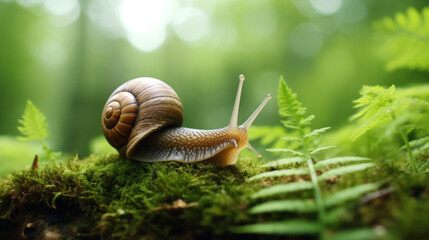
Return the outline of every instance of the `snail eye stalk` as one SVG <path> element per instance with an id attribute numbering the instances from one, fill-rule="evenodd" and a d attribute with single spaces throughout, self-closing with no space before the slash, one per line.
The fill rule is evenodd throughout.
<path id="1" fill-rule="evenodd" d="M 238 117 L 239 107 L 242 89 L 243 83 L 245 79 L 245 75 L 241 74 L 239 76 L 239 84 L 238 88 L 234 105 L 233 110 L 230 121 L 229 125 L 229 128 L 237 128 L 238 126 Z"/>

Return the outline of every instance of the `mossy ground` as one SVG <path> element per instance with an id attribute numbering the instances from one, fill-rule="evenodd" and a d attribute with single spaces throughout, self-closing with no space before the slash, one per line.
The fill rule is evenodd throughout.
<path id="1" fill-rule="evenodd" d="M 133 239 L 143 236 L 147 239 L 199 239 L 203 237 L 224 236 L 237 237 L 228 232 L 229 226 L 240 223 L 249 219 L 246 210 L 251 200 L 250 196 L 258 187 L 251 184 L 244 184 L 246 178 L 255 173 L 255 162 L 243 160 L 237 165 L 221 169 L 210 165 L 170 163 L 147 164 L 121 158 L 116 155 L 99 158 L 89 158 L 82 161 L 71 161 L 40 169 L 23 171 L 3 179 L 0 191 L 0 235 L 9 236 L 13 239 L 19 236 L 38 236 L 51 230 L 51 234 L 74 236 L 81 238 Z"/>
<path id="2" fill-rule="evenodd" d="M 265 185 L 287 181 L 299 181 L 299 178 L 277 179 L 269 181 L 246 182 L 246 179 L 261 171 L 257 162 L 251 159 L 240 159 L 236 165 L 224 168 L 201 164 L 162 163 L 148 164 L 120 158 L 116 154 L 104 157 L 92 157 L 82 160 L 72 160 L 43 168 L 18 172 L 1 180 L 0 191 L 0 236 L 6 239 L 268 239 L 268 236 L 237 235 L 229 231 L 231 226 L 273 220 L 304 218 L 311 218 L 315 216 L 287 213 L 252 215 L 247 214 L 248 208 L 261 201 L 252 199 L 251 195 Z M 322 183 L 325 195 L 342 188 L 360 183 L 382 179 L 387 181 L 382 189 L 390 189 L 387 193 L 373 199 L 364 197 L 360 201 L 345 205 L 338 217 L 342 218 L 340 228 L 364 226 L 381 227 L 389 232 L 388 239 L 423 239 L 429 235 L 429 176 L 422 174 L 410 174 L 384 164 L 372 170 Z M 312 194 L 306 191 L 289 195 L 296 198 L 311 198 Z M 311 235 L 303 237 L 311 239 Z"/>

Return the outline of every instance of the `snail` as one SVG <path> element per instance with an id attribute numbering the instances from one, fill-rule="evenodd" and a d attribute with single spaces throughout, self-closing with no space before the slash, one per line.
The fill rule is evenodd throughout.
<path id="1" fill-rule="evenodd" d="M 126 82 L 116 89 L 108 99 L 104 107 L 102 115 L 102 126 L 105 137 L 110 144 L 117 149 L 119 153 L 129 159 L 147 162 L 172 161 L 187 163 L 202 162 L 224 167 L 236 163 L 240 151 L 247 147 L 260 156 L 248 141 L 247 131 L 264 106 L 271 98 L 270 93 L 249 118 L 241 126 L 237 125 L 240 97 L 244 79 L 244 75 L 240 75 L 238 89 L 229 125 L 225 128 L 210 130 L 204 130 L 181 127 L 183 119 L 183 109 L 179 97 L 169 85 L 158 79 L 146 77 L 138 78 Z"/>

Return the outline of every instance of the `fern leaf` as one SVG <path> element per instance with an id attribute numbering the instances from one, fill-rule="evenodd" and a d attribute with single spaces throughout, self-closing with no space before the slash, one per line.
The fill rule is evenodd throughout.
<path id="1" fill-rule="evenodd" d="M 306 158 L 300 157 L 293 157 L 289 158 L 285 158 L 270 162 L 261 166 L 262 167 L 277 167 L 291 164 L 296 163 L 302 163 L 307 161 Z"/>
<path id="2" fill-rule="evenodd" d="M 390 18 L 386 18 L 376 23 L 375 27 L 379 34 L 380 38 L 379 51 L 379 55 L 386 60 L 386 69 L 390 71 L 401 68 L 426 70 L 429 70 L 429 48 L 429 7 L 425 7 L 420 14 L 415 8 L 409 8 L 406 13 L 397 13 L 394 19 Z"/>
<path id="3" fill-rule="evenodd" d="M 24 141 L 35 140 L 43 140 L 49 137 L 49 133 L 47 129 L 46 117 L 40 111 L 30 100 L 28 100 L 23 114 L 22 119 L 18 120 L 19 124 L 18 129 L 24 137 L 19 137 L 19 139 Z"/>
<path id="4" fill-rule="evenodd" d="M 284 79 L 281 75 L 279 82 L 278 98 L 279 114 L 281 118 L 283 123 L 286 127 L 290 126 L 297 127 L 301 121 L 305 119 L 306 108 L 302 107 L 300 102 L 297 99 L 297 95 L 289 88 Z"/>
<path id="5" fill-rule="evenodd" d="M 376 183 L 371 183 L 363 184 L 349 188 L 336 192 L 330 196 L 326 197 L 324 203 L 326 207 L 331 207 L 345 202 L 348 201 L 356 199 L 368 192 L 374 191 L 380 187 L 382 183 L 378 182 Z"/>
<path id="6" fill-rule="evenodd" d="M 311 132 L 310 133 L 305 135 L 305 136 L 303 137 L 307 139 L 315 137 L 319 135 L 321 134 L 319 133 L 323 133 L 330 129 L 330 127 L 326 127 L 324 128 L 316 129 Z"/>
<path id="7" fill-rule="evenodd" d="M 309 173 L 307 169 L 287 169 L 285 170 L 278 170 L 269 172 L 265 172 L 254 176 L 248 179 L 248 181 L 252 181 L 264 178 L 275 177 L 289 176 L 296 175 L 305 175 Z"/>
<path id="8" fill-rule="evenodd" d="M 297 137 L 282 137 L 281 139 L 286 141 L 293 142 L 302 142 L 302 139 Z"/>
<path id="9" fill-rule="evenodd" d="M 314 200 L 279 200 L 275 201 L 271 201 L 260 204 L 253 207 L 249 210 L 249 213 L 253 214 L 257 214 L 271 212 L 279 212 L 283 211 L 296 212 L 304 213 L 302 212 L 315 212 L 316 210 L 316 206 Z"/>
<path id="10" fill-rule="evenodd" d="M 395 86 L 393 84 L 390 88 L 386 89 L 380 86 L 364 86 L 360 92 L 361 96 L 362 97 L 352 102 L 356 103 L 355 104 L 355 108 L 363 108 L 351 117 L 351 120 L 361 119 L 359 120 L 364 123 L 353 133 L 352 137 L 352 141 L 356 140 L 356 139 L 370 130 L 383 125 L 392 120 L 391 114 L 394 110 L 398 103 L 399 102 L 394 103 L 396 99 L 394 95 L 395 90 Z"/>
<path id="11" fill-rule="evenodd" d="M 256 224 L 252 224 L 235 227 L 233 227 L 229 230 L 236 233 L 243 233 L 264 234 L 280 234 L 278 235 L 289 234 L 297 235 L 306 234 L 316 234 L 320 232 L 322 228 L 319 222 L 315 222 L 295 220 L 288 220 L 290 221 L 273 222 L 269 222 Z"/>
<path id="12" fill-rule="evenodd" d="M 350 173 L 364 170 L 371 167 L 375 166 L 375 164 L 373 163 L 361 163 L 363 164 L 358 164 L 341 167 L 329 170 L 318 177 L 318 179 L 319 181 L 324 180 L 330 177 L 337 176 L 345 175 Z"/>
<path id="13" fill-rule="evenodd" d="M 296 182 L 277 185 L 262 189 L 254 194 L 253 194 L 252 198 L 258 198 L 287 193 L 298 191 L 311 189 L 314 187 L 312 183 L 313 182 L 302 181 L 304 182 Z"/>
<path id="14" fill-rule="evenodd" d="M 326 147 L 321 147 L 314 150 L 309 153 L 312 155 L 314 155 L 320 152 L 334 148 L 336 148 L 336 146 L 324 146 Z"/>
<path id="15" fill-rule="evenodd" d="M 304 154 L 300 152 L 290 149 L 266 149 L 266 151 L 273 152 L 287 152 L 291 153 L 295 156 L 304 156 Z"/>
<path id="16" fill-rule="evenodd" d="M 319 161 L 314 165 L 315 169 L 318 169 L 326 166 L 343 163 L 358 162 L 366 161 L 370 161 L 371 159 L 363 157 L 347 156 L 345 157 L 339 157 L 327 159 L 320 161 Z"/>
<path id="17" fill-rule="evenodd" d="M 300 122 L 300 124 L 304 126 L 312 124 L 311 123 L 311 122 L 315 117 L 315 115 L 311 115 L 309 116 Z"/>
<path id="18" fill-rule="evenodd" d="M 384 233 L 377 233 L 374 229 L 370 228 L 357 228 L 359 229 L 354 229 L 344 230 L 340 232 L 338 232 L 331 236 L 329 236 L 329 240 L 345 240 L 343 239 L 352 240 L 365 240 L 380 239 Z"/>
<path id="19" fill-rule="evenodd" d="M 423 137 L 409 142 L 410 146 L 414 148 L 419 147 L 428 143 L 429 141 L 429 136 L 425 136 L 427 137 Z"/>
<path id="20" fill-rule="evenodd" d="M 387 107 L 395 100 L 394 95 L 395 90 L 395 86 L 393 85 L 387 89 L 378 85 L 374 86 L 370 86 L 364 85 L 360 91 L 361 97 L 353 101 L 355 104 L 354 108 L 363 108 L 357 113 L 351 117 L 351 121 L 356 119 L 361 118 L 365 121 L 371 118 L 382 109 Z"/>
<path id="21" fill-rule="evenodd" d="M 422 172 L 428 170 L 429 168 L 429 160 L 425 160 L 427 161 L 420 165 L 420 166 L 418 170 L 418 172 Z"/>

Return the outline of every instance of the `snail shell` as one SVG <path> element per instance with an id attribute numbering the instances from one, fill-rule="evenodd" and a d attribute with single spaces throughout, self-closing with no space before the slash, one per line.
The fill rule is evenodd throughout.
<path id="1" fill-rule="evenodd" d="M 237 127 L 238 108 L 244 76 L 240 74 L 240 83 L 230 123 L 226 128 L 210 130 L 201 130 L 181 127 L 183 120 L 183 109 L 180 99 L 174 90 L 167 84 L 158 79 L 145 77 L 131 80 L 123 84 L 114 91 L 105 104 L 102 115 L 102 126 L 104 134 L 109 144 L 116 148 L 120 154 L 130 159 L 149 162 L 161 161 L 196 162 L 202 161 L 221 166 L 235 164 L 239 152 L 246 146 L 254 150 L 248 142 L 247 135 L 247 129 L 271 97 L 269 94 L 266 99 L 243 125 Z"/>

